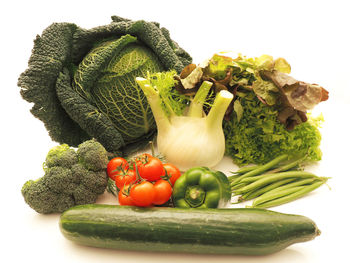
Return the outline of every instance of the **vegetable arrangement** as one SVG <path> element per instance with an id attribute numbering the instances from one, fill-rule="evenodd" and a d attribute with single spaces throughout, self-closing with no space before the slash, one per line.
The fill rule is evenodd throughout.
<path id="1" fill-rule="evenodd" d="M 70 23 L 53 23 L 35 41 L 28 68 L 20 77 L 18 82 L 23 99 L 34 103 L 31 114 L 43 121 L 52 139 L 60 144 L 49 151 L 44 164 L 45 175 L 36 181 L 30 180 L 23 185 L 22 194 L 26 203 L 38 213 L 61 213 L 60 228 L 65 237 L 79 244 L 99 247 L 151 251 L 228 254 L 262 255 L 276 252 L 295 243 L 311 240 L 320 234 L 314 222 L 304 216 L 283 214 L 263 209 L 287 203 L 303 196 L 326 183 L 328 179 L 302 170 L 299 166 L 305 161 L 317 161 L 321 159 L 319 126 L 322 118 L 312 118 L 306 113 L 319 103 L 328 99 L 328 92 L 321 86 L 296 80 L 288 75 L 292 69 L 286 60 L 265 55 L 257 58 L 247 58 L 240 55 L 235 59 L 219 53 L 199 65 L 191 64 L 192 59 L 170 36 L 168 31 L 157 23 L 112 17 L 111 24 L 87 30 Z M 243 167 L 229 177 L 214 168 L 226 153 L 237 165 L 255 164 Z M 139 151 L 154 139 L 156 134 L 158 149 L 167 162 L 145 152 L 130 159 L 131 154 Z M 118 197 L 119 205 L 97 205 L 93 204 L 106 189 Z M 253 199 L 252 208 L 233 209 L 225 208 L 230 202 L 233 194 L 240 202 Z"/>
<path id="2" fill-rule="evenodd" d="M 229 177 L 233 194 L 239 196 L 238 202 L 245 201 L 257 198 L 252 202 L 252 207 L 267 208 L 280 205 L 294 200 L 299 198 L 316 189 L 327 182 L 329 178 L 325 177 L 319 177 L 309 172 L 294 169 L 303 161 L 305 160 L 305 157 L 283 163 L 288 157 L 287 155 L 282 155 L 265 164 L 258 166 L 251 166 L 242 168 L 235 173 L 235 175 Z"/>

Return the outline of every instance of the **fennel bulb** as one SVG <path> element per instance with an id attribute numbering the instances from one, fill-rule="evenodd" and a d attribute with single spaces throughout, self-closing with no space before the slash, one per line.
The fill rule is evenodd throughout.
<path id="1" fill-rule="evenodd" d="M 151 107 L 156 123 L 158 131 L 157 140 L 158 151 L 165 157 L 167 161 L 176 165 L 179 169 L 183 171 L 196 166 L 200 166 L 213 167 L 221 161 L 225 152 L 225 139 L 222 127 L 223 118 L 227 108 L 234 97 L 230 92 L 224 90 L 219 92 L 216 97 L 208 115 L 203 112 L 203 105 L 207 95 L 212 85 L 212 82 L 204 81 L 190 104 L 187 114 L 182 116 L 176 115 L 167 101 L 167 98 L 162 98 L 159 94 L 157 87 L 152 86 L 149 80 L 139 77 L 135 79 L 143 91 Z M 163 109 L 162 104 L 166 106 L 168 114 Z"/>

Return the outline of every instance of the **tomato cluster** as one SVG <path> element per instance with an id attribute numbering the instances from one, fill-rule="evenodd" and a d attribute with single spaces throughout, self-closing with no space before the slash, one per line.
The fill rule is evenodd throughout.
<path id="1" fill-rule="evenodd" d="M 145 207 L 155 205 L 161 205 L 165 203 L 170 199 L 172 192 L 172 187 L 177 179 L 181 176 L 180 170 L 175 166 L 169 163 L 163 164 L 158 158 L 146 153 L 135 158 L 129 162 L 125 159 L 120 157 L 113 158 L 107 165 L 107 173 L 110 178 L 115 181 L 116 186 L 119 190 L 118 197 L 120 205 L 129 205 Z"/>

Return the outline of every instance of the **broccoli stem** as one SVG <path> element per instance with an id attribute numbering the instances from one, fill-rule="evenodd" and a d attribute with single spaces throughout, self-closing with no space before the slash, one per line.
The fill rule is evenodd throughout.
<path id="1" fill-rule="evenodd" d="M 211 87 L 213 83 L 208 81 L 203 81 L 196 94 L 192 102 L 191 102 L 188 114 L 188 116 L 193 117 L 202 117 L 203 115 L 203 105 L 209 92 Z"/>

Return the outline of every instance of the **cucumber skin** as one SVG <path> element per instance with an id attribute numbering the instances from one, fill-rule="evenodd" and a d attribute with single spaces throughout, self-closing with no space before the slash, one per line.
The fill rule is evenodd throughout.
<path id="1" fill-rule="evenodd" d="M 264 255 L 277 252 L 295 243 L 308 241 L 314 239 L 320 232 L 313 221 L 306 217 L 297 215 L 284 214 L 263 209 L 251 208 L 219 209 L 199 209 L 191 208 L 187 209 L 175 208 L 144 208 L 93 204 L 73 207 L 65 211 L 60 218 L 60 228 L 63 235 L 68 239 L 78 244 L 95 247 L 141 251 L 217 254 Z"/>

